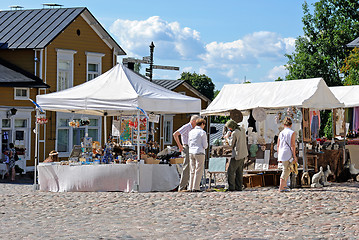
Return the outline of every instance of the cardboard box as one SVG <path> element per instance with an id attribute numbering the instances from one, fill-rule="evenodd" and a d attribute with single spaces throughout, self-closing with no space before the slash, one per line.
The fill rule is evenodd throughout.
<path id="1" fill-rule="evenodd" d="M 183 164 L 184 160 L 184 158 L 172 158 L 174 159 L 170 159 L 170 163 L 173 164 Z"/>
<path id="2" fill-rule="evenodd" d="M 159 164 L 160 162 L 160 160 L 155 159 L 151 157 L 145 159 L 145 164 Z"/>

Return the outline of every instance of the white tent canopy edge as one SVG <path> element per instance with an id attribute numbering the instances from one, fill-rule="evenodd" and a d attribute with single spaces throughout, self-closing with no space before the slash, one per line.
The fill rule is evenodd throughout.
<path id="1" fill-rule="evenodd" d="M 343 103 L 345 108 L 348 108 L 355 107 L 359 106 L 359 85 L 352 85 L 350 86 L 343 86 L 329 87 L 329 88 L 339 101 Z"/>
<path id="2" fill-rule="evenodd" d="M 117 116 L 125 114 L 136 114 L 139 108 L 143 109 L 144 111 L 159 114 L 192 113 L 199 113 L 201 108 L 201 100 L 199 99 L 183 95 L 169 90 L 151 82 L 142 76 L 134 72 L 120 64 L 118 64 L 107 72 L 92 80 L 77 86 L 58 92 L 37 96 L 37 103 L 45 110 L 64 112 L 70 112 L 83 114 Z"/>
<path id="3" fill-rule="evenodd" d="M 214 115 L 228 115 L 229 111 L 235 109 L 242 111 L 253 109 L 259 107 L 269 110 L 281 109 L 294 106 L 300 108 L 323 109 L 330 109 L 342 107 L 344 106 L 334 95 L 330 90 L 322 78 L 314 78 L 310 79 L 306 79 L 286 81 L 258 83 L 242 84 L 234 84 L 224 85 L 219 94 L 205 110 L 201 111 L 201 115 L 207 116 Z"/>

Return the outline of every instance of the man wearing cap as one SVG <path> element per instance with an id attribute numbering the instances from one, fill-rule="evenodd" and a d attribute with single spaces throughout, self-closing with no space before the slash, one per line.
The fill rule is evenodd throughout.
<path id="1" fill-rule="evenodd" d="M 229 183 L 228 191 L 242 191 L 243 181 L 243 171 L 244 161 L 248 155 L 247 142 L 244 128 L 238 126 L 237 122 L 232 119 L 226 122 L 226 127 L 232 131 L 232 139 L 231 146 L 233 150 L 232 155 L 229 166 L 227 170 L 228 178 L 228 185 Z"/>
<path id="2" fill-rule="evenodd" d="M 198 115 L 192 115 L 189 123 L 186 124 L 173 133 L 173 136 L 178 146 L 180 151 L 184 154 L 183 173 L 182 171 L 181 177 L 180 184 L 178 188 L 178 191 L 185 191 L 189 181 L 189 175 L 190 171 L 189 162 L 189 154 L 188 139 L 189 133 L 196 125 L 196 120 L 200 118 L 199 117 Z M 179 135 L 181 135 L 181 142 L 179 139 Z"/>

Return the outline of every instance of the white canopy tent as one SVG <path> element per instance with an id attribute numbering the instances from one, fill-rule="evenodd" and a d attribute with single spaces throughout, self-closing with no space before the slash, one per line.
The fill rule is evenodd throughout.
<path id="1" fill-rule="evenodd" d="M 201 109 L 201 100 L 199 99 L 187 96 L 171 91 L 151 82 L 147 79 L 120 64 L 118 64 L 105 73 L 90 81 L 74 87 L 58 92 L 37 96 L 37 103 L 45 110 L 80 113 L 81 114 L 100 115 L 117 116 L 123 113 L 132 114 L 136 114 L 139 108 L 143 109 L 144 111 L 158 113 L 199 113 Z"/>
<path id="2" fill-rule="evenodd" d="M 350 86 L 345 86 L 329 87 L 329 88 L 338 100 L 342 103 L 343 103 L 345 108 L 355 107 L 359 106 L 359 85 L 352 85 Z"/>
<path id="3" fill-rule="evenodd" d="M 313 78 L 311 79 L 306 79 L 286 81 L 272 82 L 241 84 L 236 84 L 224 85 L 219 94 L 205 110 L 201 111 L 201 115 L 205 116 L 218 115 L 229 115 L 230 110 L 236 109 L 242 111 L 250 110 L 260 107 L 265 109 L 266 111 L 282 109 L 293 106 L 299 108 L 322 109 L 332 109 L 342 107 L 344 106 L 334 95 L 328 87 L 322 78 Z M 305 164 L 306 166 L 306 159 L 304 159 Z"/>
<path id="4" fill-rule="evenodd" d="M 352 85 L 350 86 L 342 86 L 330 87 L 330 89 L 339 101 L 343 103 L 345 108 L 359 107 L 359 85 Z M 345 144 L 346 138 L 345 134 L 344 137 L 344 147 L 343 156 L 344 162 L 346 162 L 346 158 L 345 149 L 347 148 Z M 347 129 L 346 123 L 345 126 L 344 131 L 346 135 Z M 350 152 L 350 147 L 349 150 Z"/>
<path id="5" fill-rule="evenodd" d="M 201 111 L 201 115 L 227 115 L 229 111 L 235 109 L 243 111 L 261 107 L 267 109 L 281 109 L 292 106 L 301 108 L 324 109 L 329 109 L 343 107 L 343 106 L 330 90 L 322 78 L 314 78 L 312 79 L 307 79 L 286 81 L 242 84 L 236 84 L 224 85 L 219 94 L 205 110 Z"/>
<path id="6" fill-rule="evenodd" d="M 163 114 L 190 113 L 199 113 L 201 109 L 201 100 L 199 99 L 183 95 L 169 90 L 149 81 L 148 79 L 134 72 L 121 64 L 118 64 L 105 73 L 90 81 L 74 87 L 58 92 L 42 95 L 38 95 L 36 99 L 37 104 L 44 110 L 94 115 L 111 116 L 117 116 L 125 114 L 130 115 L 137 114 L 138 119 L 142 110 L 149 113 Z M 138 158 L 140 156 L 139 141 L 137 145 Z M 37 162 L 35 159 L 35 168 Z M 105 126 L 105 132 L 106 134 L 106 123 Z M 137 125 L 139 130 L 140 124 Z M 37 152 L 35 157 L 37 160 Z"/>

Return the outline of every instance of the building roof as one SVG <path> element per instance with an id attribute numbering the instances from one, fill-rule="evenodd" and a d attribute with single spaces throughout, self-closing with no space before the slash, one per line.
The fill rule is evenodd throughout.
<path id="1" fill-rule="evenodd" d="M 214 140 L 216 139 L 220 139 L 222 138 L 223 130 L 223 129 L 225 125 L 224 123 L 210 123 L 210 127 L 213 128 L 215 128 L 212 131 L 215 129 L 216 132 L 214 133 L 210 133 L 210 137 L 209 141 L 210 145 L 213 145 Z"/>
<path id="2" fill-rule="evenodd" d="M 170 90 L 173 90 L 179 86 L 184 82 L 186 81 L 183 80 L 151 80 L 155 83 L 161 86 Z"/>
<path id="3" fill-rule="evenodd" d="M 209 99 L 201 93 L 190 84 L 188 83 L 184 80 L 151 80 L 155 83 L 163 87 L 173 91 L 175 89 L 179 86 L 183 84 L 185 87 L 194 93 L 200 98 L 208 103 L 211 102 L 210 99 Z"/>
<path id="4" fill-rule="evenodd" d="M 84 6 L 80 8 L 61 8 L 41 9 L 19 10 L 0 11 L 0 49 L 42 49 L 49 45 L 60 33 L 81 14 L 84 18 L 94 30 L 111 48 L 114 48 L 116 54 L 121 55 L 127 54 L 123 50 Z"/>
<path id="5" fill-rule="evenodd" d="M 35 88 L 49 88 L 50 86 L 46 84 L 38 77 L 2 59 L 0 59 L 0 87 L 25 87 L 30 88 L 28 87 Z"/>
<path id="6" fill-rule="evenodd" d="M 347 43 L 347 47 L 359 47 L 359 37 L 357 38 L 348 44 Z"/>

